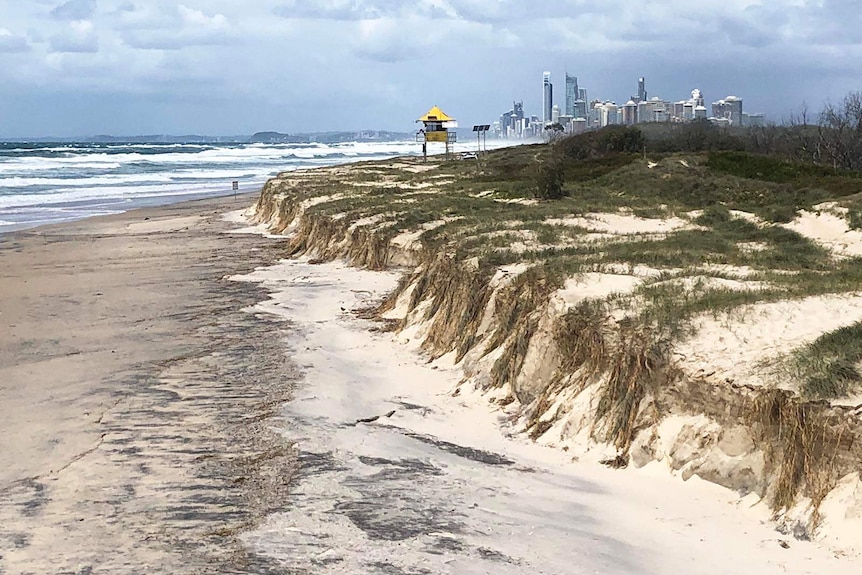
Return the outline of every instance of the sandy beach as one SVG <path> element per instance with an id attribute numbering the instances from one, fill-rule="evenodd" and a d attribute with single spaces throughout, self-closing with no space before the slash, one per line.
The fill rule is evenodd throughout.
<path id="1" fill-rule="evenodd" d="M 247 236 L 225 235 L 221 214 L 253 200 L 248 196 L 177 204 L 0 236 L 0 495 L 0 573 L 158 573 L 267 572 L 236 544 L 234 534 L 254 523 L 282 498 L 292 464 L 285 445 L 262 424 L 288 396 L 294 371 L 278 338 L 278 326 L 240 310 L 263 297 L 257 286 L 228 281 L 225 276 L 273 262 L 275 245 Z"/>
<path id="2" fill-rule="evenodd" d="M 505 410 L 481 393 L 454 392 L 463 377 L 449 356 L 430 363 L 410 342 L 357 315 L 395 287 L 400 272 L 373 272 L 302 258 L 282 261 L 283 239 L 251 234 L 240 212 L 254 201 L 247 197 L 180 204 L 19 233 L 0 239 L 0 502 L 0 573 L 120 573 L 499 574 L 540 573 L 691 574 L 856 573 L 858 560 L 776 531 L 765 510 L 733 492 L 695 478 L 684 482 L 657 465 L 619 471 L 576 460 L 563 450 L 542 446 L 517 433 Z"/>

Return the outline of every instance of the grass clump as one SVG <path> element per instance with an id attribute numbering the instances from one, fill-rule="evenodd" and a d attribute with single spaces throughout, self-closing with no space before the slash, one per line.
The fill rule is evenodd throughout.
<path id="1" fill-rule="evenodd" d="M 601 387 L 596 412 L 596 421 L 601 423 L 593 431 L 615 447 L 624 455 L 627 454 L 634 437 L 636 424 L 643 400 L 661 384 L 661 371 L 667 360 L 667 350 L 666 343 L 656 339 L 647 331 L 625 331 L 620 334 L 621 339 L 610 361 L 610 372 L 606 383 Z"/>
<path id="2" fill-rule="evenodd" d="M 862 361 L 862 321 L 825 334 L 813 342 L 792 353 L 790 360 L 790 366 L 793 374 L 800 383 L 801 392 L 806 397 L 814 399 L 830 399 L 844 397 L 862 387 L 862 373 L 860 373 L 860 361 Z"/>
<path id="3" fill-rule="evenodd" d="M 563 159 L 557 155 L 553 155 L 544 159 L 535 167 L 535 180 L 534 195 L 537 199 L 548 200 L 557 200 L 566 196 L 568 192 L 564 189 L 565 177 L 565 165 Z"/>

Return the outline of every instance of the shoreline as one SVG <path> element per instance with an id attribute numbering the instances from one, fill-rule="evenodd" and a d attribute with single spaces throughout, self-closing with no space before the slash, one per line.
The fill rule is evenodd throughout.
<path id="1" fill-rule="evenodd" d="M 157 209 L 177 204 L 213 200 L 231 200 L 235 197 L 233 192 L 224 193 L 220 192 L 202 192 L 196 193 L 160 196 L 144 196 L 144 199 L 133 199 L 129 200 L 133 205 L 123 209 L 112 209 L 106 213 L 85 215 L 61 220 L 46 222 L 29 222 L 16 224 L 10 223 L 4 226 L 0 226 L 0 241 L 3 241 L 5 236 L 16 233 L 71 224 L 95 218 L 118 216 L 137 210 Z M 45 207 L 75 207 L 79 204 L 87 208 L 86 200 L 81 200 L 43 206 L 27 206 L 36 208 Z M 256 197 L 257 192 L 250 192 L 247 188 L 259 189 L 262 184 L 244 185 L 245 190 L 239 191 L 236 197 L 246 196 L 250 198 Z"/>

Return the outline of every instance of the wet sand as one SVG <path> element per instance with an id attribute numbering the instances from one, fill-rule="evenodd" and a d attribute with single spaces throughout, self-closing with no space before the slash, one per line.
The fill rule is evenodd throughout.
<path id="1" fill-rule="evenodd" d="M 249 195 L 145 209 L 0 236 L 0 573 L 268 573 L 274 568 L 265 560 L 246 553 L 235 536 L 282 506 L 295 462 L 288 445 L 270 429 L 277 407 L 287 400 L 296 374 L 279 334 L 286 326 L 241 310 L 266 297 L 256 285 L 230 281 L 225 276 L 248 271 L 276 260 L 280 243 L 254 236 L 226 234 L 234 226 L 222 221 L 223 213 L 250 205 L 254 199 Z"/>

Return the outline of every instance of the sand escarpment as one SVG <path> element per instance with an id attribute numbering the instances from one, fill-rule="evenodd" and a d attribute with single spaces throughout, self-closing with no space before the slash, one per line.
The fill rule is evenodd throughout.
<path id="1" fill-rule="evenodd" d="M 273 233 L 289 236 L 286 256 L 306 255 L 314 261 L 342 260 L 370 270 L 397 269 L 403 272 L 399 285 L 373 312 L 398 341 L 458 366 L 464 376 L 453 394 L 481 392 L 511 431 L 566 451 L 572 458 L 617 467 L 663 467 L 687 480 L 695 476 L 737 491 L 746 501 L 770 507 L 779 528 L 800 538 L 818 538 L 838 549 L 855 548 L 854 536 L 862 526 L 862 442 L 862 378 L 859 374 L 862 295 L 857 291 L 862 272 L 849 217 L 854 207 L 840 197 L 802 209 L 787 223 L 770 216 L 783 197 L 774 184 L 714 170 L 707 155 L 669 156 L 646 161 L 636 156 L 613 156 L 576 178 L 567 197 L 556 201 L 533 201 L 530 171 L 543 146 L 490 153 L 479 166 L 405 159 L 282 174 L 267 183 L 253 210 L 256 221 Z M 704 201 L 702 187 L 725 195 Z"/>

